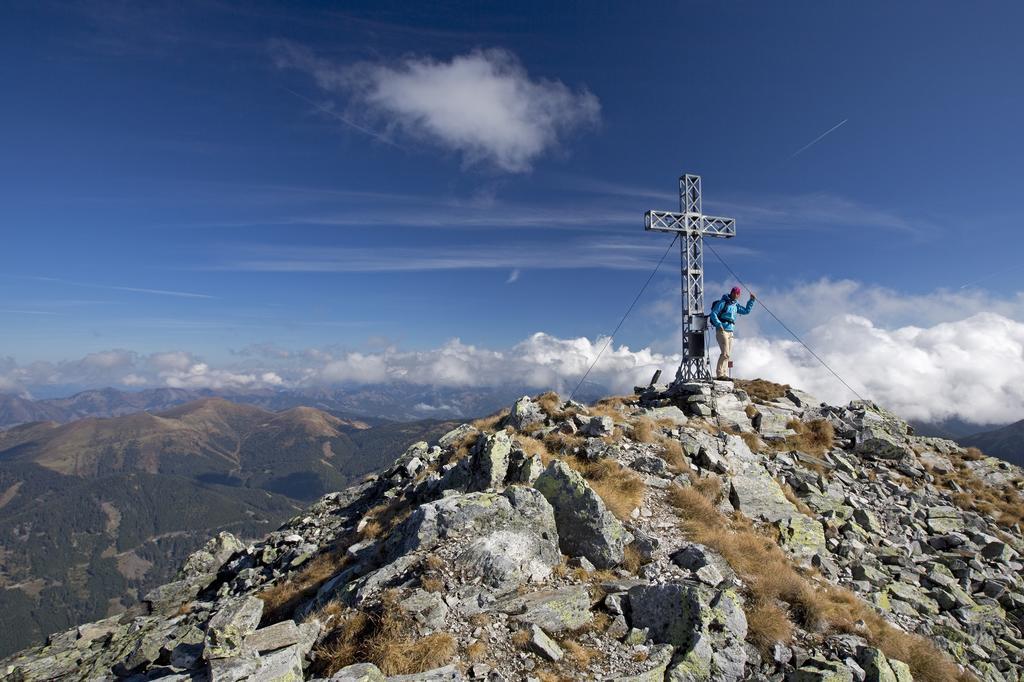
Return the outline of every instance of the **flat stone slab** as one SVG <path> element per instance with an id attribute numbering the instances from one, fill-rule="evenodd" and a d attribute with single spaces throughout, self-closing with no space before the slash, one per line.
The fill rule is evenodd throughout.
<path id="1" fill-rule="evenodd" d="M 541 591 L 516 597 L 502 602 L 498 607 L 501 611 L 512 614 L 516 620 L 537 625 L 549 633 L 558 633 L 579 628 L 591 622 L 593 615 L 590 610 L 590 598 L 587 590 L 579 585 L 562 589 Z"/>

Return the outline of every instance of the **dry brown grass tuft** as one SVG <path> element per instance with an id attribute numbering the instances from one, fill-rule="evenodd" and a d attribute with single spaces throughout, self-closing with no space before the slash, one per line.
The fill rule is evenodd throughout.
<path id="1" fill-rule="evenodd" d="M 319 608 L 306 615 L 303 621 L 318 620 L 324 625 L 328 625 L 343 614 L 346 608 L 342 603 L 336 600 L 331 600 L 323 605 Z"/>
<path id="2" fill-rule="evenodd" d="M 263 624 L 272 624 L 289 617 L 297 606 L 314 595 L 325 581 L 332 577 L 345 567 L 349 560 L 345 551 L 352 542 L 347 540 L 335 548 L 319 555 L 307 562 L 301 569 L 255 595 L 264 602 Z"/>
<path id="3" fill-rule="evenodd" d="M 545 435 L 542 442 L 548 452 L 552 455 L 563 456 L 572 455 L 582 451 L 584 443 L 584 439 L 580 436 L 573 434 L 566 434 L 556 431 L 554 431 Z"/>
<path id="4" fill-rule="evenodd" d="M 471 425 L 478 429 L 479 431 L 487 433 L 493 433 L 497 428 L 498 423 L 510 414 L 510 408 L 504 408 L 497 413 L 472 421 Z"/>
<path id="5" fill-rule="evenodd" d="M 971 446 L 965 449 L 961 455 L 962 460 L 975 461 L 985 459 L 986 457 L 982 451 L 976 447 Z"/>
<path id="6" fill-rule="evenodd" d="M 455 640 L 450 634 L 437 632 L 421 638 L 412 630 L 408 619 L 397 606 L 398 596 L 393 590 L 384 594 L 381 605 L 371 611 L 348 611 L 316 650 L 315 673 L 328 676 L 350 664 L 364 661 L 374 663 L 386 675 L 410 674 L 417 673 L 445 665 L 453 658 L 456 650 Z"/>
<path id="7" fill-rule="evenodd" d="M 789 385 L 776 383 L 758 378 L 751 380 L 734 380 L 735 385 L 746 392 L 753 400 L 770 401 L 775 401 L 785 396 L 790 387 Z"/>
<path id="8" fill-rule="evenodd" d="M 576 682 L 573 680 L 562 676 L 552 671 L 544 669 L 539 669 L 534 671 L 534 674 L 540 682 Z"/>
<path id="9" fill-rule="evenodd" d="M 757 434 L 749 432 L 739 432 L 740 437 L 751 451 L 753 453 L 762 453 L 766 448 L 765 444 Z"/>
<path id="10" fill-rule="evenodd" d="M 633 428 L 632 436 L 634 441 L 645 443 L 653 443 L 660 437 L 660 430 L 654 421 L 650 418 L 641 416 L 633 418 L 630 423 L 632 424 Z"/>
<path id="11" fill-rule="evenodd" d="M 604 656 L 603 652 L 596 649 L 584 646 L 575 641 L 566 639 L 559 642 L 568 657 L 577 664 L 580 668 L 587 668 L 594 659 L 599 659 Z"/>
<path id="12" fill-rule="evenodd" d="M 393 499 L 388 502 L 380 504 L 368 510 L 364 516 L 367 521 L 361 532 L 361 538 L 377 538 L 388 533 L 409 516 L 414 508 L 414 503 L 402 497 Z"/>
<path id="13" fill-rule="evenodd" d="M 423 576 L 420 580 L 421 588 L 428 592 L 437 593 L 444 591 L 444 582 L 440 577 L 434 576 Z"/>
<path id="14" fill-rule="evenodd" d="M 604 633 L 610 625 L 612 620 L 610 615 L 603 611 L 598 611 L 594 613 L 593 618 L 587 628 L 592 631 L 599 633 Z"/>
<path id="15" fill-rule="evenodd" d="M 1024 522 L 1024 496 L 1013 481 L 996 486 L 990 485 L 974 473 L 966 463 L 985 456 L 975 449 L 973 453 L 968 450 L 948 456 L 956 469 L 950 474 L 933 473 L 935 484 L 948 492 L 953 503 L 962 508 L 974 511 L 995 520 L 997 524 L 1007 529 L 1013 529 Z"/>
<path id="16" fill-rule="evenodd" d="M 797 450 L 815 456 L 820 457 L 833 447 L 835 439 L 834 428 L 831 423 L 823 419 L 816 419 L 809 422 L 804 422 L 798 419 L 792 419 L 787 423 L 787 427 L 797 432 L 796 435 L 788 436 L 783 442 L 772 444 L 772 450 L 781 451 Z"/>
<path id="17" fill-rule="evenodd" d="M 721 501 L 724 494 L 722 480 L 717 474 L 710 474 L 703 477 L 691 477 L 692 486 L 694 490 L 704 497 L 713 505 Z"/>
<path id="18" fill-rule="evenodd" d="M 756 601 L 746 606 L 745 610 L 748 626 L 748 639 L 766 655 L 775 643 L 787 644 L 792 640 L 793 628 L 786 611 L 777 604 L 760 601 Z"/>
<path id="19" fill-rule="evenodd" d="M 532 638 L 530 632 L 527 628 L 523 628 L 516 631 L 511 638 L 512 643 L 517 647 L 521 649 L 525 649 Z"/>
<path id="20" fill-rule="evenodd" d="M 691 468 L 680 441 L 667 437 L 662 437 L 657 441 L 661 447 L 661 456 L 666 462 L 674 473 L 691 473 Z"/>
<path id="21" fill-rule="evenodd" d="M 479 613 L 471 616 L 468 620 L 469 624 L 475 627 L 484 627 L 493 624 L 493 619 L 491 615 L 487 613 Z"/>
<path id="22" fill-rule="evenodd" d="M 483 642 L 478 640 L 469 645 L 466 649 L 466 656 L 469 661 L 474 662 L 482 660 L 486 656 L 487 650 L 487 645 Z"/>
<path id="23" fill-rule="evenodd" d="M 625 546 L 622 568 L 623 568 L 635 575 L 643 564 L 642 558 L 640 553 L 633 544 Z"/>
<path id="24" fill-rule="evenodd" d="M 631 470 L 610 459 L 606 459 L 593 462 L 571 458 L 566 462 L 582 474 L 592 488 L 601 498 L 612 513 L 621 520 L 627 520 L 634 509 L 642 504 L 646 488 L 642 479 Z"/>
<path id="25" fill-rule="evenodd" d="M 706 525 L 716 523 L 722 516 L 712 503 L 694 487 L 685 487 L 674 485 L 668 491 L 668 501 L 681 511 L 684 520 Z"/>
<path id="26" fill-rule="evenodd" d="M 424 567 L 429 570 L 440 570 L 445 564 L 444 560 L 434 554 L 430 554 L 425 557 L 423 561 Z"/>
<path id="27" fill-rule="evenodd" d="M 545 442 L 529 436 L 521 435 L 517 435 L 515 439 L 519 446 L 528 457 L 539 456 L 542 462 L 545 466 L 551 461 L 552 456 L 547 447 Z"/>
<path id="28" fill-rule="evenodd" d="M 560 397 L 557 393 L 549 391 L 534 398 L 546 415 L 554 421 L 562 421 L 571 417 L 577 414 L 577 409 L 572 407 L 563 407 L 564 404 Z"/>

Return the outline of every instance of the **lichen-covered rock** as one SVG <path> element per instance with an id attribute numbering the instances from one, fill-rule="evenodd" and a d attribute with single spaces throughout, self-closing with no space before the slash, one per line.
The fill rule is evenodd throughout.
<path id="1" fill-rule="evenodd" d="M 244 550 L 245 546 L 240 540 L 230 533 L 222 531 L 209 541 L 199 550 L 193 553 L 186 558 L 179 573 L 180 578 L 191 578 L 205 574 L 214 573 L 235 553 Z"/>
<path id="2" fill-rule="evenodd" d="M 893 669 L 889 660 L 881 650 L 873 647 L 862 647 L 858 653 L 857 662 L 865 672 L 865 682 L 913 682 L 909 679 L 901 679 Z"/>
<path id="3" fill-rule="evenodd" d="M 385 677 L 381 672 L 377 666 L 371 663 L 359 663 L 344 667 L 336 672 L 329 678 L 331 682 L 385 682 Z"/>
<path id="4" fill-rule="evenodd" d="M 558 535 L 552 507 L 538 491 L 522 486 L 511 486 L 502 493 L 480 492 L 449 496 L 437 501 L 423 504 L 395 530 L 387 544 L 388 555 L 397 558 L 412 552 L 430 551 L 442 544 L 457 548 L 453 567 L 467 575 L 480 578 L 485 585 L 500 592 L 508 591 L 528 582 L 543 580 L 559 562 Z"/>
<path id="5" fill-rule="evenodd" d="M 571 469 L 562 460 L 553 460 L 534 484 L 553 507 L 562 551 L 571 556 L 584 556 L 600 569 L 616 566 L 623 561 L 625 545 L 632 539 L 621 523 L 614 517 L 594 490 L 590 487 L 579 473 Z"/>
<path id="6" fill-rule="evenodd" d="M 865 457 L 889 460 L 909 460 L 913 458 L 913 451 L 897 437 L 877 426 L 868 426 L 857 433 L 855 441 L 855 453 Z"/>
<path id="7" fill-rule="evenodd" d="M 511 426 L 517 430 L 522 430 L 526 427 L 535 426 L 543 426 L 547 416 L 541 407 L 528 396 L 524 396 L 515 401 L 508 416 L 502 422 L 502 426 Z"/>
<path id="8" fill-rule="evenodd" d="M 666 678 L 666 672 L 672 660 L 674 648 L 669 644 L 653 645 L 644 663 L 647 669 L 640 673 L 634 675 L 622 676 L 613 678 L 613 682 L 663 682 Z"/>
<path id="9" fill-rule="evenodd" d="M 480 431 L 470 424 L 463 424 L 441 436 L 438 440 L 438 445 L 444 448 L 450 448 L 456 443 L 461 441 L 472 434 L 478 434 Z"/>
<path id="10" fill-rule="evenodd" d="M 485 490 L 499 487 L 504 481 L 508 472 L 509 462 L 512 444 L 508 434 L 502 431 L 483 437 L 478 442 L 471 457 L 469 466 L 470 490 Z"/>
<path id="11" fill-rule="evenodd" d="M 536 624 L 549 633 L 560 633 L 581 628 L 593 620 L 593 615 L 590 609 L 590 597 L 588 591 L 581 585 L 554 590 L 547 590 L 518 596 L 500 604 L 498 608 L 504 612 L 512 614 L 514 619 L 526 623 Z"/>
<path id="12" fill-rule="evenodd" d="M 246 639 L 259 625 L 264 605 L 263 601 L 254 597 L 248 596 L 231 600 L 224 604 L 210 620 L 207 631 L 204 655 L 207 659 L 224 658 L 235 656 L 240 652 Z"/>
<path id="13" fill-rule="evenodd" d="M 740 597 L 732 590 L 723 590 L 712 594 L 710 601 L 703 589 L 691 584 L 668 583 L 659 585 L 637 586 L 629 590 L 629 601 L 633 626 L 646 629 L 655 641 L 675 646 L 676 656 L 666 678 L 680 682 L 716 680 L 733 681 L 743 679 L 747 657 L 743 644 L 747 631 L 747 624 Z"/>
<path id="14" fill-rule="evenodd" d="M 788 677 L 787 681 L 798 682 L 854 682 L 853 671 L 844 663 L 837 661 L 830 661 L 820 657 L 816 657 L 808 660 Z"/>

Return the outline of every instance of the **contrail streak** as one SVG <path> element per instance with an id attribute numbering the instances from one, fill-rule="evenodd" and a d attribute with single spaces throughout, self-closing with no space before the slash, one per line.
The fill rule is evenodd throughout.
<path id="1" fill-rule="evenodd" d="M 843 119 L 843 120 L 817 137 L 813 140 L 802 147 L 788 157 L 791 159 L 795 157 L 812 146 L 820 141 L 828 135 L 846 123 L 849 119 Z"/>
<path id="2" fill-rule="evenodd" d="M 399 149 L 404 149 L 399 145 L 378 132 L 364 126 L 362 126 L 348 119 L 329 108 L 288 88 L 282 88 L 287 92 L 314 107 L 321 112 L 333 117 L 350 127 L 356 130 L 372 137 L 383 143 L 390 145 Z"/>
<path id="3" fill-rule="evenodd" d="M 981 277 L 968 282 L 962 285 L 959 289 L 963 289 L 996 276 L 1018 267 L 1017 265 L 1010 265 L 1012 266 L 1005 267 L 989 273 Z"/>

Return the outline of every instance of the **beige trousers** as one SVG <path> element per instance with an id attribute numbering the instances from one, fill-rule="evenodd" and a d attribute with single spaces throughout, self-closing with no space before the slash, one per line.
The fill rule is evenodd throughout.
<path id="1" fill-rule="evenodd" d="M 716 339 L 721 350 L 721 353 L 717 363 L 716 372 L 716 377 L 728 375 L 728 363 L 731 358 L 731 349 L 734 332 L 726 331 L 720 328 L 716 328 Z"/>

